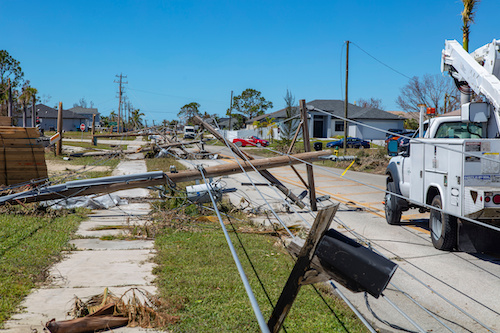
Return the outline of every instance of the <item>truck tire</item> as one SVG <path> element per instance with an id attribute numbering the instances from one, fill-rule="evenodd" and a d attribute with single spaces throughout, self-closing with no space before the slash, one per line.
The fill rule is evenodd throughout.
<path id="1" fill-rule="evenodd" d="M 389 181 L 386 187 L 388 192 L 385 196 L 385 213 L 386 219 L 388 224 L 393 225 L 400 224 L 401 220 L 402 211 L 401 207 L 398 203 L 398 198 L 390 193 L 396 193 L 396 187 L 393 181 Z"/>
<path id="2" fill-rule="evenodd" d="M 453 216 L 431 208 L 429 222 L 429 227 L 431 235 L 431 239 L 434 247 L 439 250 L 450 251 L 456 247 L 457 243 L 457 218 Z M 442 209 L 442 203 L 440 195 L 436 195 L 433 199 L 431 205 L 438 208 Z"/>

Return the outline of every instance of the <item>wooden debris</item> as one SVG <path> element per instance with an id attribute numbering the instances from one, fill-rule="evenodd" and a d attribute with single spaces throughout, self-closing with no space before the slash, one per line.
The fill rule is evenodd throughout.
<path id="1" fill-rule="evenodd" d="M 0 141 L 3 147 L 0 151 L 0 185 L 12 185 L 48 177 L 43 145 L 37 140 L 40 136 L 37 128 L 25 128 L 6 126 L 0 126 Z"/>

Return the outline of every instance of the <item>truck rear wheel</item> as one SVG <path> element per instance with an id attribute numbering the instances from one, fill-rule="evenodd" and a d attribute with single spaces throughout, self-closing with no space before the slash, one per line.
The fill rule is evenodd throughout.
<path id="1" fill-rule="evenodd" d="M 389 181 L 386 187 L 388 192 L 385 196 L 385 214 L 388 224 L 392 225 L 396 225 L 400 223 L 401 219 L 402 211 L 401 207 L 398 203 L 398 198 L 390 193 L 396 193 L 396 187 L 393 181 Z"/>
<path id="2" fill-rule="evenodd" d="M 447 251 L 453 250 L 457 244 L 457 218 L 453 216 L 431 208 L 429 221 L 429 225 L 433 246 L 437 249 Z M 433 199 L 431 205 L 440 209 L 442 209 L 442 203 L 440 195 L 436 195 Z"/>

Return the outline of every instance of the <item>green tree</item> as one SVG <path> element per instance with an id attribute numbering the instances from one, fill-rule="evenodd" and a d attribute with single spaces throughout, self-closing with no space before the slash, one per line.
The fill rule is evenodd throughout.
<path id="1" fill-rule="evenodd" d="M 286 113 L 286 118 L 283 122 L 280 129 L 280 133 L 281 139 L 285 145 L 290 144 L 299 124 L 299 115 L 298 108 L 295 102 L 295 98 L 287 88 L 285 97 L 284 97 Z"/>
<path id="2" fill-rule="evenodd" d="M 200 109 L 201 105 L 200 104 L 195 102 L 190 102 L 192 103 L 187 104 L 182 107 L 178 113 L 178 117 L 186 120 L 184 121 L 188 124 L 192 124 L 192 119 L 195 115 L 200 116 L 201 116 Z"/>
<path id="3" fill-rule="evenodd" d="M 134 130 L 143 126 L 143 121 L 142 117 L 146 116 L 145 115 L 144 113 L 140 112 L 140 109 L 136 109 L 132 111 L 131 112 L 131 121 L 133 125 L 134 123 Z"/>
<path id="4" fill-rule="evenodd" d="M 109 127 L 110 125 L 110 120 L 111 122 L 110 116 L 101 116 L 100 119 L 100 123 L 102 127 Z"/>
<path id="5" fill-rule="evenodd" d="M 261 92 L 249 88 L 242 92 L 242 94 L 233 98 L 233 110 L 237 112 L 247 119 L 251 119 L 257 116 L 264 114 L 266 110 L 273 107 L 273 103 L 267 100 L 261 96 Z M 240 120 L 238 123 L 241 125 Z M 242 123 L 244 124 L 244 119 Z"/>
<path id="6" fill-rule="evenodd" d="M 274 129 L 278 127 L 276 121 L 275 123 L 275 118 L 272 118 L 266 117 L 266 119 L 264 123 L 267 130 L 267 138 L 272 142 L 273 142 L 274 136 Z"/>
<path id="7" fill-rule="evenodd" d="M 2 112 L 6 105 L 8 100 L 9 82 L 12 88 L 19 86 L 22 82 L 24 74 L 21 69 L 20 62 L 15 59 L 5 50 L 0 50 L 0 106 L 2 106 Z"/>

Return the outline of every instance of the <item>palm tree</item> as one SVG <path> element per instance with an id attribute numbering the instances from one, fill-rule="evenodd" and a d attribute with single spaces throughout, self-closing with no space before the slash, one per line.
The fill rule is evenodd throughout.
<path id="1" fill-rule="evenodd" d="M 37 89 L 34 88 L 29 86 L 29 81 L 26 81 L 25 85 L 23 86 L 21 95 L 19 96 L 19 100 L 21 104 L 23 112 L 23 127 L 27 127 L 27 108 L 31 101 L 35 97 L 37 93 Z M 32 114 L 32 117 L 34 117 L 34 114 Z"/>
<path id="2" fill-rule="evenodd" d="M 266 117 L 266 119 L 265 123 L 268 130 L 267 135 L 267 136 L 270 140 L 272 143 L 274 136 L 274 128 L 277 128 L 278 126 L 276 122 L 275 123 L 275 118 L 272 118 Z"/>
<path id="3" fill-rule="evenodd" d="M 481 1 L 479 0 L 462 0 L 464 7 L 464 9 L 461 14 L 462 16 L 463 24 L 462 28 L 463 36 L 463 48 L 468 52 L 469 41 L 470 25 L 472 23 L 474 23 L 474 15 L 475 15 L 474 11 L 475 7 Z"/>
<path id="4" fill-rule="evenodd" d="M 138 129 L 137 128 L 137 127 L 141 127 L 143 126 L 142 121 L 142 117 L 146 115 L 139 110 L 141 109 L 136 109 L 131 112 L 131 116 L 132 122 L 134 125 L 134 130 Z"/>
<path id="5" fill-rule="evenodd" d="M 260 122 L 256 120 L 257 121 L 254 121 L 252 125 L 257 129 L 260 137 L 264 136 L 263 135 L 263 127 L 265 127 L 263 123 L 264 122 Z"/>

